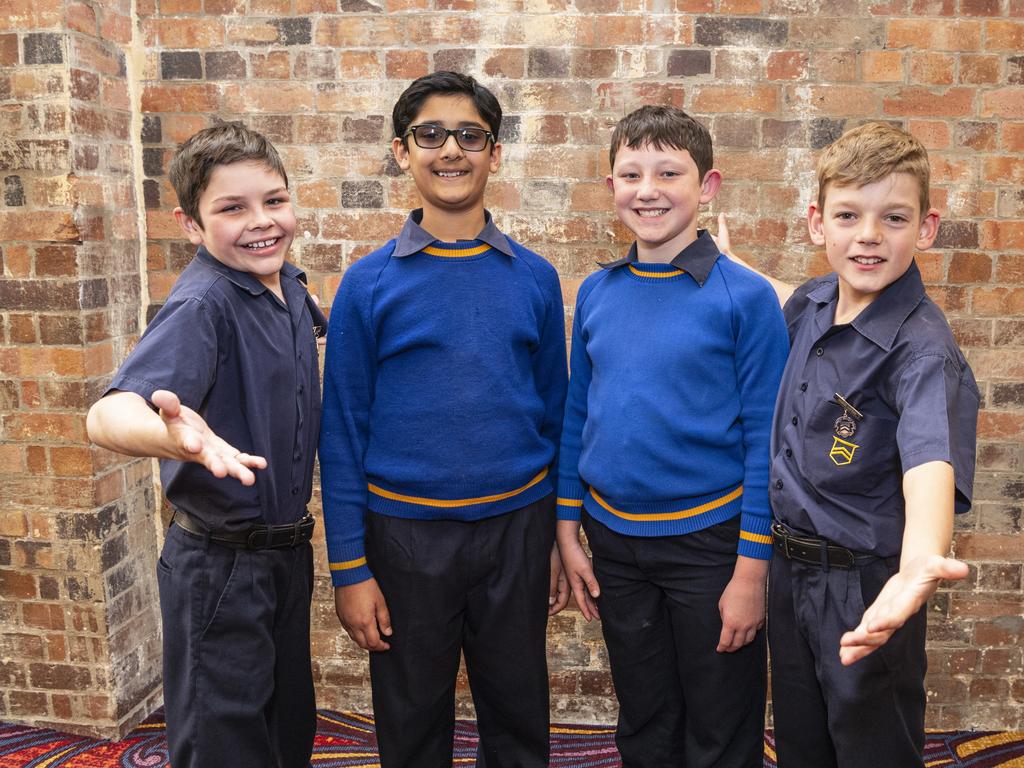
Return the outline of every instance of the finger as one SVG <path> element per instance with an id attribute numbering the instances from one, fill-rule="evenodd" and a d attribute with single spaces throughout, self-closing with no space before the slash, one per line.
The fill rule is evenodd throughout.
<path id="1" fill-rule="evenodd" d="M 161 414 L 164 418 L 173 419 L 179 416 L 181 407 L 179 398 L 173 393 L 167 390 L 155 390 L 150 397 L 150 402 L 161 410 Z"/>
<path id="2" fill-rule="evenodd" d="M 389 637 L 392 635 L 393 631 L 390 614 L 385 603 L 381 602 L 376 609 L 376 624 L 382 634 Z"/>
<path id="3" fill-rule="evenodd" d="M 241 452 L 234 456 L 235 461 L 250 469 L 265 469 L 267 466 L 267 461 L 263 456 L 253 455 Z"/>
<path id="4" fill-rule="evenodd" d="M 584 579 L 588 593 L 594 600 L 600 596 L 600 588 L 597 580 L 592 571 L 584 575 Z"/>
<path id="5" fill-rule="evenodd" d="M 735 631 L 728 627 L 723 626 L 718 645 L 715 649 L 719 652 L 731 652 L 736 649 L 735 642 Z"/>
<path id="6" fill-rule="evenodd" d="M 729 253 L 731 250 L 731 244 L 730 235 L 726 219 L 726 213 L 719 213 L 717 220 L 718 224 L 718 230 L 716 238 L 719 244 L 719 247 L 722 252 Z"/>
<path id="7" fill-rule="evenodd" d="M 572 594 L 578 608 L 586 620 L 589 621 L 593 618 L 593 614 L 591 606 L 592 600 L 587 592 L 581 579 L 574 579 L 572 586 Z"/>

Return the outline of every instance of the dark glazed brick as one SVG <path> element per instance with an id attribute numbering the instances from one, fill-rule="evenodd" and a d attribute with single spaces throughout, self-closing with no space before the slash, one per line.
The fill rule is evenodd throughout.
<path id="1" fill-rule="evenodd" d="M 752 47 L 777 47 L 782 45 L 788 40 L 788 25 L 785 21 L 744 18 L 708 17 L 698 17 L 695 26 L 695 41 L 698 45 L 709 46 L 738 45 Z"/>
<path id="2" fill-rule="evenodd" d="M 978 248 L 978 234 L 976 222 L 945 220 L 940 225 L 938 235 L 933 245 L 935 249 L 954 248 Z"/>
<path id="3" fill-rule="evenodd" d="M 339 11 L 350 13 L 379 13 L 383 12 L 382 6 L 366 0 L 340 0 L 339 7 Z"/>
<path id="4" fill-rule="evenodd" d="M 96 101 L 99 97 L 99 77 L 94 73 L 83 70 L 72 68 L 70 73 L 71 77 L 71 98 L 87 101 Z"/>
<path id="5" fill-rule="evenodd" d="M 99 165 L 99 148 L 93 145 L 85 145 L 87 146 L 76 147 L 74 151 L 74 170 L 80 170 L 92 171 L 97 169 Z"/>
<path id="6" fill-rule="evenodd" d="M 1007 83 L 1013 85 L 1020 85 L 1024 84 L 1024 56 L 1015 56 L 1007 58 Z"/>
<path id="7" fill-rule="evenodd" d="M 301 17 L 299 18 L 285 18 L 272 20 L 271 24 L 278 29 L 278 43 L 284 45 L 302 45 L 311 43 L 311 19 Z"/>
<path id="8" fill-rule="evenodd" d="M 1019 408 L 1024 406 L 1024 383 L 992 383 L 991 400 L 990 406 L 994 407 L 1004 407 Z"/>
<path id="9" fill-rule="evenodd" d="M 343 207 L 350 208 L 383 208 L 383 188 L 379 182 L 367 181 L 343 181 L 341 197 Z"/>
<path id="10" fill-rule="evenodd" d="M 218 80 L 241 79 L 246 76 L 246 66 L 244 58 L 238 53 L 233 51 L 212 51 L 204 54 L 206 67 L 206 76 L 208 80 Z"/>
<path id="11" fill-rule="evenodd" d="M 142 124 L 141 139 L 143 143 L 160 143 L 162 140 L 162 130 L 161 117 L 154 115 L 144 115 Z"/>
<path id="12" fill-rule="evenodd" d="M 757 146 L 757 118 L 726 116 L 720 116 L 715 119 L 713 133 L 715 145 L 742 148 L 752 148 Z"/>
<path id="13" fill-rule="evenodd" d="M 159 209 L 161 205 L 160 198 L 160 191 L 158 182 L 152 179 L 143 179 L 144 204 L 146 209 Z"/>
<path id="14" fill-rule="evenodd" d="M 671 77 L 686 77 L 711 73 L 711 52 L 707 50 L 674 50 L 669 53 L 667 64 L 667 74 Z"/>
<path id="15" fill-rule="evenodd" d="M 4 177 L 4 202 L 6 206 L 13 207 L 19 207 L 25 204 L 24 190 L 21 178 L 13 175 Z"/>
<path id="16" fill-rule="evenodd" d="M 182 79 L 197 80 L 202 79 L 202 60 L 198 51 L 170 51 L 161 53 L 161 70 L 162 78 L 166 80 L 173 80 Z"/>
<path id="17" fill-rule="evenodd" d="M 272 142 L 289 143 L 293 141 L 294 129 L 294 121 L 290 115 L 269 115 L 267 116 L 260 116 L 253 119 L 253 128 L 262 134 Z"/>
<path id="18" fill-rule="evenodd" d="M 58 64 L 64 61 L 61 35 L 52 33 L 31 33 L 25 35 L 23 41 L 24 52 L 23 60 L 26 65 L 41 64 Z"/>
<path id="19" fill-rule="evenodd" d="M 437 51 L 433 55 L 434 71 L 444 71 L 467 72 L 475 70 L 476 51 L 472 49 L 446 49 Z"/>
<path id="20" fill-rule="evenodd" d="M 375 143 L 380 141 L 385 123 L 385 117 L 377 115 L 372 115 L 365 118 L 359 118 L 345 117 L 342 126 L 342 138 L 344 142 L 359 143 Z"/>
<path id="21" fill-rule="evenodd" d="M 568 52 L 560 49 L 532 48 L 528 50 L 527 65 L 527 76 L 535 78 L 563 78 L 569 76 L 569 67 L 570 61 Z"/>
<path id="22" fill-rule="evenodd" d="M 499 140 L 503 142 L 514 143 L 521 141 L 521 117 L 518 115 L 504 115 L 502 119 Z"/>
<path id="23" fill-rule="evenodd" d="M 152 303 L 147 306 L 146 317 L 146 325 L 149 325 L 163 306 L 163 303 Z"/>
<path id="24" fill-rule="evenodd" d="M 143 147 L 143 166 L 144 174 L 149 177 L 156 177 L 164 175 L 163 165 L 164 149 L 159 147 Z"/>
<path id="25" fill-rule="evenodd" d="M 842 134 L 845 126 L 845 120 L 841 119 L 821 118 L 815 118 L 810 123 L 810 144 L 813 149 L 820 149 L 829 145 L 839 138 Z"/>

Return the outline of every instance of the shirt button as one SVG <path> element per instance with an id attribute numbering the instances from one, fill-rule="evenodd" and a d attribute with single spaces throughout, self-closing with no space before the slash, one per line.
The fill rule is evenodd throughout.
<path id="1" fill-rule="evenodd" d="M 291 489 L 291 493 L 294 497 L 294 495 L 298 495 L 299 491 L 299 487 L 294 487 Z"/>
<path id="2" fill-rule="evenodd" d="M 786 458 L 792 458 L 793 453 L 791 449 L 787 448 L 785 451 L 785 454 Z"/>
<path id="3" fill-rule="evenodd" d="M 775 485 L 776 489 L 780 490 L 783 489 L 784 485 L 783 481 L 781 479 L 776 481 Z"/>
<path id="4" fill-rule="evenodd" d="M 302 385 L 299 385 L 298 388 L 298 394 L 300 394 L 301 395 L 303 393 L 304 389 Z"/>
<path id="5" fill-rule="evenodd" d="M 815 350 L 815 354 L 820 357 L 824 354 L 824 352 L 823 348 L 819 347 L 818 346 Z"/>
<path id="6" fill-rule="evenodd" d="M 808 386 L 807 382 L 805 382 L 800 385 L 800 389 L 803 393 L 807 390 Z"/>
<path id="7" fill-rule="evenodd" d="M 791 420 L 791 422 L 793 425 L 797 425 L 798 423 L 798 417 L 794 416 L 793 416 Z"/>

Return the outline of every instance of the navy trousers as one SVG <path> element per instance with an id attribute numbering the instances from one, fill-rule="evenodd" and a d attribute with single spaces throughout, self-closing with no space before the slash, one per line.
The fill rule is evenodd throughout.
<path id="1" fill-rule="evenodd" d="M 312 582 L 312 547 L 307 543 L 294 548 L 252 551 L 229 548 L 193 535 L 172 524 L 157 567 L 163 628 L 164 695 L 170 763 L 176 768 L 223 768 L 230 765 L 251 768 L 308 768 L 316 727 L 309 635 Z"/>
<path id="2" fill-rule="evenodd" d="M 584 524 L 601 593 L 598 602 L 613 681 L 620 708 L 615 740 L 625 768 L 759 768 L 763 761 L 767 675 L 764 631 L 759 631 L 752 643 L 731 654 L 716 652 L 722 626 L 718 602 L 734 571 L 739 530 L 739 517 L 688 535 L 652 538 L 623 536 L 584 514 Z"/>
<path id="3" fill-rule="evenodd" d="M 772 563 L 769 582 L 768 627 L 776 749 L 780 768 L 923 768 L 926 657 L 925 652 L 926 608 L 915 615 L 878 650 L 847 668 L 840 663 L 839 641 L 842 634 L 858 625 L 866 607 L 871 604 L 898 566 L 897 558 L 873 560 L 862 566 L 849 569 L 829 568 L 790 561 L 777 554 Z"/>
<path id="4" fill-rule="evenodd" d="M 452 765 L 456 682 L 461 650 L 464 655 L 480 734 L 477 768 L 547 768 L 549 753 L 549 698 L 546 658 L 546 634 L 550 565 L 555 519 L 553 495 L 518 510 L 476 522 L 411 520 L 366 513 L 366 557 L 388 605 L 393 627 L 389 650 L 369 654 L 375 720 L 382 768 L 438 768 Z"/>

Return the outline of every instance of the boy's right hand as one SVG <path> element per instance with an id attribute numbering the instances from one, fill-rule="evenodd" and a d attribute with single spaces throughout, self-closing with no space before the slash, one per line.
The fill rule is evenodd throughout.
<path id="1" fill-rule="evenodd" d="M 343 627 L 356 644 L 367 651 L 386 651 L 391 647 L 383 638 L 392 636 L 391 620 L 384 597 L 375 579 L 371 579 L 351 585 L 335 587 L 335 606 L 338 617 Z"/>
<path id="2" fill-rule="evenodd" d="M 268 465 L 265 458 L 241 452 L 214 433 L 198 413 L 180 403 L 178 396 L 168 390 L 155 390 L 149 400 L 159 409 L 159 415 L 165 427 L 169 443 L 170 458 L 203 464 L 215 477 L 221 478 L 230 476 L 235 478 L 248 487 L 254 484 L 256 479 L 252 469 L 264 469 Z"/>
<path id="3" fill-rule="evenodd" d="M 596 599 L 600 594 L 600 588 L 592 567 L 591 561 L 579 541 L 579 522 L 571 520 L 559 520 L 557 524 L 557 544 L 564 572 L 569 582 L 574 598 L 581 613 L 588 622 L 599 617 Z"/>

